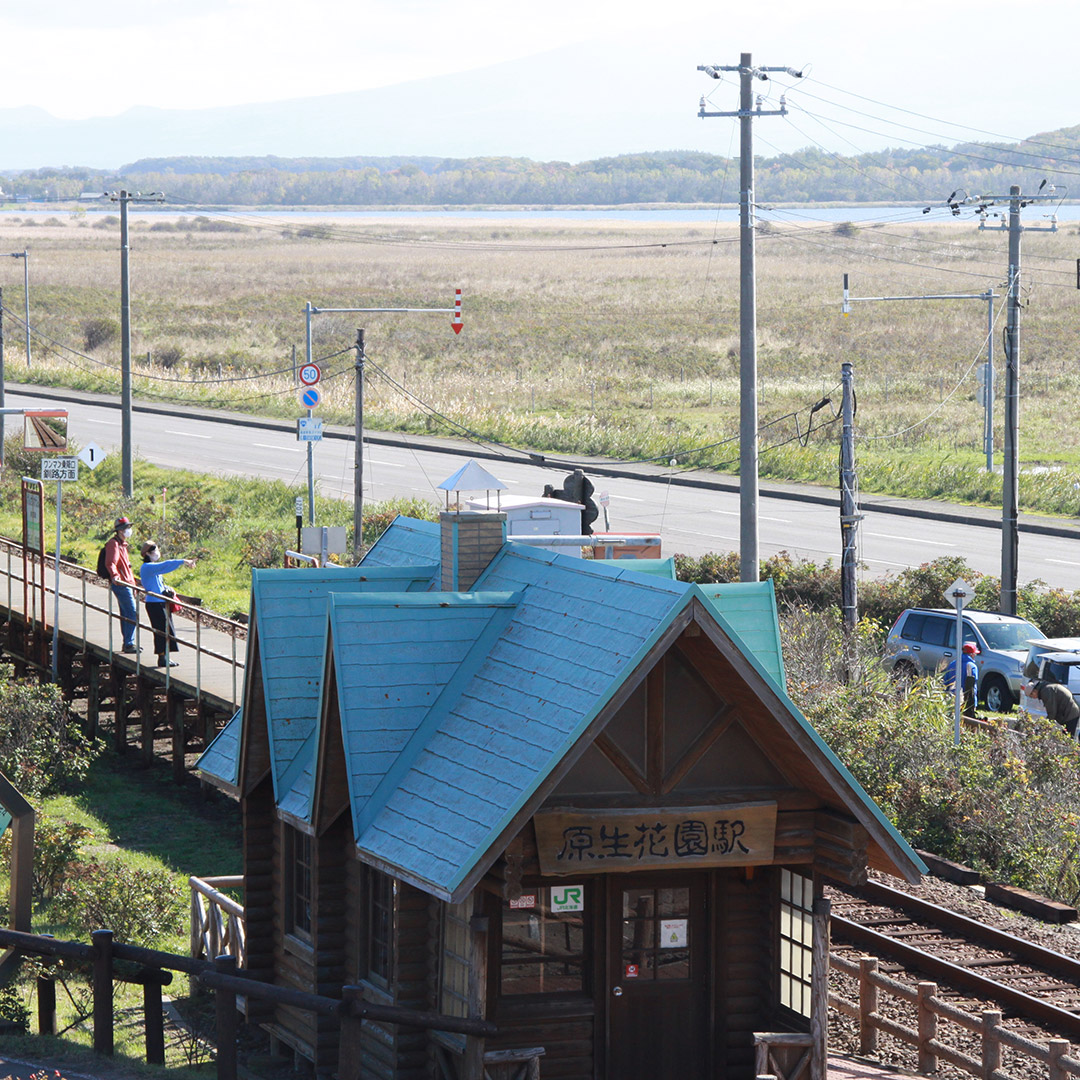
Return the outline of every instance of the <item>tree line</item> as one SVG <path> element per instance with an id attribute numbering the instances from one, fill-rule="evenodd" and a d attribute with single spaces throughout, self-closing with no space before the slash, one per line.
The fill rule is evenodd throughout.
<path id="1" fill-rule="evenodd" d="M 71 200 L 85 193 L 119 188 L 165 191 L 170 201 L 206 205 L 337 206 L 591 205 L 716 203 L 737 201 L 738 160 L 700 152 L 674 151 L 623 155 L 576 163 L 505 157 L 466 158 L 404 157 L 283 158 L 275 157 L 186 157 L 141 159 L 112 173 L 88 168 L 43 168 L 0 176 L 0 202 L 30 199 Z M 995 143 L 883 150 L 847 157 L 814 147 L 756 160 L 756 192 L 759 202 L 914 203 L 941 204 L 954 191 L 1003 193 L 1013 183 L 1031 192 L 1048 177 L 1080 167 L 1080 125 L 1036 136 L 1016 144 Z"/>

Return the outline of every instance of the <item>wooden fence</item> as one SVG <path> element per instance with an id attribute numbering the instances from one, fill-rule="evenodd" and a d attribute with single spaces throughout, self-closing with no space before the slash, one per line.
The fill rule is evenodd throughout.
<path id="1" fill-rule="evenodd" d="M 51 937 L 0 929 L 0 944 L 23 955 L 71 960 L 87 966 L 91 972 L 93 1045 L 95 1052 L 111 1057 L 114 1050 L 114 981 L 143 984 L 143 1001 L 146 1060 L 152 1064 L 164 1064 L 165 1052 L 161 987 L 171 983 L 173 970 L 187 973 L 203 987 L 216 991 L 215 1042 L 217 1049 L 217 1080 L 237 1080 L 238 998 L 295 1008 L 334 1018 L 340 1023 L 342 1053 L 338 1074 L 344 1080 L 357 1080 L 360 1066 L 359 1057 L 345 1052 L 358 1044 L 360 1025 L 367 1021 L 458 1033 L 481 1038 L 499 1033 L 494 1024 L 478 1019 L 463 1019 L 396 1006 L 375 1004 L 364 1000 L 362 986 L 345 986 L 339 999 L 261 982 L 237 969 L 236 958 L 224 954 L 212 962 L 113 941 L 112 931 L 104 929 L 92 933 L 92 944 L 57 940 Z M 56 1033 L 55 990 L 52 978 L 44 972 L 38 981 L 38 1026 L 41 1033 Z"/>
<path id="2" fill-rule="evenodd" d="M 981 1080 L 1014 1080 L 1002 1067 L 1003 1048 L 1013 1050 L 1045 1066 L 1050 1080 L 1064 1080 L 1068 1077 L 1080 1077 L 1080 1059 L 1070 1056 L 1071 1045 L 1068 1039 L 1051 1039 L 1044 1045 L 1002 1027 L 1002 1012 L 995 1010 L 984 1011 L 979 1017 L 966 1012 L 939 997 L 937 983 L 921 982 L 914 988 L 880 973 L 877 958 L 865 956 L 855 962 L 832 953 L 830 957 L 830 968 L 856 978 L 859 986 L 859 1001 L 853 1002 L 833 993 L 829 993 L 829 1006 L 859 1023 L 859 1053 L 870 1058 L 877 1054 L 879 1032 L 883 1032 L 916 1049 L 919 1074 L 930 1075 L 935 1073 L 940 1062 L 946 1062 Z M 948 1021 L 977 1036 L 980 1043 L 980 1056 L 975 1056 L 947 1043 L 939 1030 L 939 1020 Z M 891 1018 L 882 1007 L 881 996 L 887 994 L 914 1009 L 916 1026 L 912 1027 Z"/>

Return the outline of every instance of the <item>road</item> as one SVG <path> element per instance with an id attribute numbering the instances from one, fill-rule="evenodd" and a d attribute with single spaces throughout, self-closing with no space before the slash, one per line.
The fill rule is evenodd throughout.
<path id="1" fill-rule="evenodd" d="M 259 476 L 298 485 L 306 484 L 306 449 L 289 424 L 179 407 L 136 405 L 132 420 L 135 453 L 151 463 L 222 475 Z M 686 487 L 658 469 L 637 466 L 622 470 L 643 475 L 604 476 L 586 466 L 598 491 L 609 493 L 611 529 L 662 534 L 665 552 L 695 555 L 735 550 L 739 541 L 739 499 L 734 478 L 695 471 L 687 476 L 704 487 Z M 858 553 L 871 577 L 946 555 L 961 555 L 975 570 L 996 575 L 1001 567 L 1000 513 L 942 503 L 863 497 Z M 763 557 L 782 551 L 817 562 L 841 557 L 836 494 L 810 485 L 762 485 L 759 503 L 760 550 Z M 453 473 L 474 450 L 451 441 L 371 433 L 365 444 L 365 501 L 412 495 L 442 502 L 436 485 Z M 1020 532 L 1019 581 L 1039 579 L 1068 590 L 1080 589 L 1080 521 L 1024 517 L 1025 527 L 1058 530 L 1063 536 Z M 57 408 L 62 400 L 68 409 L 70 437 L 81 446 L 93 441 L 108 453 L 119 453 L 121 418 L 115 399 L 105 396 L 27 387 L 7 389 L 7 406 Z M 315 445 L 314 462 L 318 490 L 324 495 L 353 498 L 353 444 L 350 438 L 327 438 Z M 560 486 L 567 471 L 517 460 L 480 459 L 482 465 L 506 483 L 513 495 L 540 495 L 545 484 Z M 291 523 L 293 507 L 282 508 Z"/>

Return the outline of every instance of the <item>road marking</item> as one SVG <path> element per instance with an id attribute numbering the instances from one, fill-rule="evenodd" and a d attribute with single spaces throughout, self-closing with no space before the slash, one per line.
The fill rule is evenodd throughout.
<path id="1" fill-rule="evenodd" d="M 214 439 L 213 435 L 194 433 L 170 429 L 165 429 L 165 433 L 178 434 L 182 436 L 206 439 Z"/>
<path id="2" fill-rule="evenodd" d="M 642 503 L 646 501 L 645 499 L 626 496 L 620 494 L 609 496 L 613 499 L 617 499 L 623 501 L 630 501 Z"/>
<path id="3" fill-rule="evenodd" d="M 955 544 L 940 542 L 890 534 L 882 534 L 870 532 L 865 532 L 864 536 L 893 540 L 908 543 L 950 548 L 956 547 Z"/>
<path id="4" fill-rule="evenodd" d="M 264 444 L 255 442 L 251 444 L 252 446 L 277 450 L 284 450 L 290 452 L 303 452 L 303 448 L 284 445 Z"/>
<path id="5" fill-rule="evenodd" d="M 407 467 L 405 463 L 399 463 L 383 461 L 369 458 L 365 458 L 365 464 L 380 465 L 380 466 L 400 468 Z"/>
<path id="6" fill-rule="evenodd" d="M 776 523 L 790 524 L 791 520 L 773 517 L 758 515 L 758 520 L 775 522 Z M 713 513 L 731 516 L 741 516 L 741 511 L 714 510 Z"/>
<path id="7" fill-rule="evenodd" d="M 101 424 L 109 426 L 121 426 L 121 421 L 117 421 L 90 417 L 80 417 L 79 422 L 82 423 L 88 423 Z"/>
<path id="8" fill-rule="evenodd" d="M 1045 561 L 1063 565 L 1080 566 L 1080 562 L 1050 558 L 1046 558 Z"/>

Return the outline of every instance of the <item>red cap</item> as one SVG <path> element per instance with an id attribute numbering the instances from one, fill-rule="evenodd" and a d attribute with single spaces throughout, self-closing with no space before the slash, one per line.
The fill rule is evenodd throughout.
<path id="1" fill-rule="evenodd" d="M 978 654 L 978 649 L 974 642 L 967 642 L 962 645 L 962 650 L 965 654 L 972 655 Z"/>

